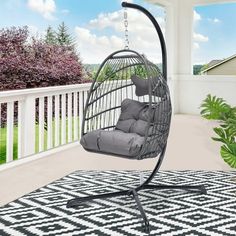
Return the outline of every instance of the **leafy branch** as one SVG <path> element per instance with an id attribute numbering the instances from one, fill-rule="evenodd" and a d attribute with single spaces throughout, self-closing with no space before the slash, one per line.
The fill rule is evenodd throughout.
<path id="1" fill-rule="evenodd" d="M 223 143 L 222 147 L 220 152 L 223 159 L 227 164 L 233 168 L 236 168 L 236 107 L 232 107 L 228 104 L 227 104 L 223 98 L 218 98 L 209 94 L 206 98 L 201 105 L 201 116 L 209 120 L 217 120 L 221 121 L 220 126 L 213 129 L 215 133 L 216 133 L 218 137 L 213 137 L 212 139 L 219 142 Z"/>

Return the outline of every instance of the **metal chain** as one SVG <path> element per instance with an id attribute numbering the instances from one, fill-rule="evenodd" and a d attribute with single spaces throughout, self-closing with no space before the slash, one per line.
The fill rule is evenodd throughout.
<path id="1" fill-rule="evenodd" d="M 125 35 L 125 41 L 124 39 L 125 43 L 125 47 L 123 48 L 128 49 L 129 49 L 129 45 L 128 30 L 128 18 L 127 9 L 125 6 L 124 11 L 124 22 L 125 32 L 124 37 Z"/>

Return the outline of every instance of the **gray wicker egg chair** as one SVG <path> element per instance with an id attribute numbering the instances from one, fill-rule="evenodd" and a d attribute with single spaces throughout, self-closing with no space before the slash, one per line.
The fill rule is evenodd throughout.
<path id="1" fill-rule="evenodd" d="M 173 189 L 194 190 L 200 193 L 206 193 L 204 186 L 174 185 L 176 186 L 162 185 L 154 185 L 150 183 L 160 167 L 163 160 L 166 149 L 171 120 L 171 102 L 170 95 L 167 83 L 167 63 L 166 48 L 164 38 L 160 28 L 154 17 L 145 9 L 139 5 L 128 3 L 122 3 L 123 7 L 133 8 L 141 11 L 151 20 L 159 36 L 162 53 L 162 68 L 161 70 L 144 56 L 135 51 L 127 49 L 117 51 L 108 56 L 101 65 L 91 86 L 85 108 L 82 126 L 82 132 L 81 145 L 88 151 L 94 152 L 102 154 L 107 154 L 136 160 L 140 160 L 148 158 L 157 158 L 157 163 L 149 177 L 141 184 L 134 188 L 116 192 L 102 194 L 76 198 L 68 201 L 67 207 L 75 207 L 83 202 L 92 200 L 119 196 L 124 195 L 131 195 L 135 200 L 140 211 L 143 224 L 146 232 L 150 232 L 149 222 L 138 196 L 138 191 L 146 189 Z"/>
<path id="2" fill-rule="evenodd" d="M 155 157 L 160 154 L 166 144 L 169 131 L 171 116 L 171 104 L 169 92 L 167 84 L 158 67 L 149 61 L 143 56 L 134 51 L 125 49 L 115 52 L 106 58 L 99 70 L 90 91 L 86 106 L 82 129 L 82 134 L 81 143 L 86 150 L 107 154 L 117 155 L 122 157 L 134 159 L 141 159 Z"/>

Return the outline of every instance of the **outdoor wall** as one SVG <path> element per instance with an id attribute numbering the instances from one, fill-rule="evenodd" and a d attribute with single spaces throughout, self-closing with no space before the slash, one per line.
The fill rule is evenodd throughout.
<path id="1" fill-rule="evenodd" d="M 178 77 L 178 86 L 175 86 L 175 97 L 174 95 L 176 101 L 173 103 L 178 104 L 177 110 L 176 108 L 174 113 L 190 114 L 194 114 L 199 115 L 200 111 L 199 107 L 205 97 L 206 99 L 207 94 L 215 95 L 224 98 L 230 105 L 236 106 L 236 76 L 201 76 L 183 75 Z"/>

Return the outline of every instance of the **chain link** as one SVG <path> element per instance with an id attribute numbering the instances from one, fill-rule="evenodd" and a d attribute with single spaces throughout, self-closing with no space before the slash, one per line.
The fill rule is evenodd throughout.
<path id="1" fill-rule="evenodd" d="M 125 40 L 125 47 L 123 48 L 128 49 L 129 49 L 129 45 L 128 32 L 129 34 L 128 29 L 128 18 L 127 9 L 125 6 L 124 11 L 124 22 L 125 32 L 124 34 L 125 38 L 124 42 Z"/>

